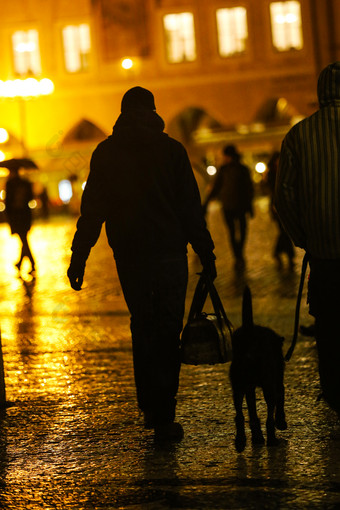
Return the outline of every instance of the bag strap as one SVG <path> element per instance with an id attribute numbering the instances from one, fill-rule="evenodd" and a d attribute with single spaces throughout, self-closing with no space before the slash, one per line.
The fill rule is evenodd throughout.
<path id="1" fill-rule="evenodd" d="M 233 328 L 232 324 L 227 316 L 220 298 L 215 286 L 211 278 L 207 275 L 203 273 L 198 273 L 200 277 L 195 290 L 191 307 L 188 316 L 188 321 L 192 320 L 199 315 L 202 311 L 207 298 L 209 294 L 218 322 L 220 329 L 222 330 L 222 318 L 223 318 L 231 334 Z"/>
<path id="2" fill-rule="evenodd" d="M 295 317 L 294 332 L 292 340 L 290 347 L 285 356 L 285 361 L 289 361 L 293 353 L 296 344 L 298 332 L 299 320 L 300 306 L 302 295 L 306 270 L 308 261 L 308 255 L 309 254 L 305 253 L 302 263 L 300 282 L 299 287 L 296 306 L 295 313 Z"/>
<path id="3" fill-rule="evenodd" d="M 211 278 L 207 275 L 201 275 L 205 278 L 207 288 L 212 302 L 215 313 L 222 329 L 221 315 L 224 320 L 231 334 L 233 328 L 232 324 L 228 318 L 216 288 Z"/>
<path id="4" fill-rule="evenodd" d="M 225 338 L 224 325 L 228 328 L 230 336 L 231 338 L 233 329 L 232 325 L 227 316 L 220 298 L 212 279 L 208 275 L 204 275 L 205 281 L 215 313 L 217 320 L 218 325 L 221 334 L 220 339 L 220 346 L 221 352 L 224 358 L 228 360 L 228 349 L 226 343 L 221 338 Z"/>
<path id="5" fill-rule="evenodd" d="M 201 313 L 206 300 L 208 295 L 208 291 L 203 278 L 200 276 L 194 294 L 192 302 L 188 316 L 188 321 L 192 321 L 195 318 Z M 201 275 L 201 273 L 197 274 Z"/>

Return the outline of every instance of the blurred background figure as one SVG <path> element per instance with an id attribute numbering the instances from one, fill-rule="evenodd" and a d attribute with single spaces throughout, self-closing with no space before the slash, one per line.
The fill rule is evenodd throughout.
<path id="1" fill-rule="evenodd" d="M 22 244 L 21 253 L 19 261 L 15 264 L 18 270 L 20 271 L 24 257 L 28 258 L 31 264 L 31 269 L 30 274 L 35 273 L 35 262 L 28 243 L 27 235 L 31 227 L 32 221 L 32 211 L 29 206 L 29 202 L 33 199 L 33 192 L 32 185 L 28 180 L 21 177 L 19 173 L 20 164 L 18 163 L 9 168 L 10 172 L 9 177 L 6 183 L 6 197 L 5 199 L 7 220 L 11 229 L 11 234 L 18 234 Z"/>
<path id="2" fill-rule="evenodd" d="M 41 205 L 41 217 L 45 219 L 48 219 L 50 214 L 50 202 L 47 189 L 48 188 L 44 187 L 43 188 L 40 194 L 39 192 L 38 198 L 40 199 Z"/>
<path id="3" fill-rule="evenodd" d="M 279 164 L 280 152 L 274 151 L 268 163 L 267 181 L 271 196 L 270 208 L 272 216 L 278 227 L 279 232 L 274 246 L 273 255 L 278 264 L 279 269 L 283 266 L 281 257 L 284 253 L 287 255 L 290 269 L 294 269 L 294 262 L 295 252 L 293 244 L 290 238 L 284 229 L 274 207 L 273 202 L 278 165 Z"/>
<path id="4" fill-rule="evenodd" d="M 252 203 L 254 195 L 254 189 L 250 174 L 249 168 L 240 162 L 241 157 L 234 145 L 226 145 L 223 150 L 223 163 L 218 172 L 212 188 L 205 201 L 203 207 L 205 211 L 209 202 L 211 199 L 219 199 L 222 205 L 224 217 L 228 230 L 232 249 L 235 259 L 235 269 L 243 269 L 245 265 L 244 252 L 244 248 L 247 231 L 247 214 L 253 215 L 253 208 Z"/>

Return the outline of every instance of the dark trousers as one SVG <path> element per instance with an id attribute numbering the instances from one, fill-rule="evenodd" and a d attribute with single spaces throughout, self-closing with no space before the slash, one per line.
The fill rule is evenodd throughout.
<path id="1" fill-rule="evenodd" d="M 246 214 L 241 212 L 236 212 L 223 209 L 226 224 L 228 228 L 233 253 L 236 259 L 242 259 L 247 230 Z"/>
<path id="2" fill-rule="evenodd" d="M 35 262 L 29 246 L 27 236 L 27 232 L 22 231 L 18 234 L 22 243 L 22 246 L 20 258 L 18 264 L 20 266 L 25 256 L 29 259 L 31 263 L 32 269 L 35 267 Z"/>
<path id="3" fill-rule="evenodd" d="M 316 336 L 316 340 L 318 352 L 319 366 L 320 382 L 324 398 L 334 410 L 340 413 L 340 328 L 339 324 L 340 310 L 340 260 L 323 260 L 311 258 L 310 263 L 309 296 L 310 312 L 315 318 Z"/>
<path id="4" fill-rule="evenodd" d="M 155 263 L 151 267 L 117 264 L 118 273 L 125 299 L 131 315 L 131 327 L 135 381 L 139 408 L 144 412 L 151 414 L 154 418 L 155 423 L 161 423 L 173 421 L 175 417 L 176 397 L 179 384 L 180 362 L 180 336 L 183 325 L 183 321 L 188 275 L 187 256 L 181 256 L 175 259 L 159 261 Z"/>
<path id="5" fill-rule="evenodd" d="M 283 227 L 279 219 L 277 219 L 279 230 L 279 234 L 276 241 L 274 249 L 274 256 L 278 256 L 282 253 L 286 253 L 289 259 L 291 260 L 295 257 L 295 252 L 293 244 L 291 240 L 286 232 Z"/>

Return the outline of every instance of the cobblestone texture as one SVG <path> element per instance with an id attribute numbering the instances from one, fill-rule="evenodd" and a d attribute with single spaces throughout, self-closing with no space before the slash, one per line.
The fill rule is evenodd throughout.
<path id="1" fill-rule="evenodd" d="M 319 391 L 315 345 L 312 339 L 300 337 L 292 359 L 287 365 L 285 374 L 288 430 L 278 434 L 282 441 L 278 447 L 253 447 L 249 440 L 243 454 L 236 453 L 234 446 L 234 412 L 228 376 L 228 365 L 194 367 L 182 366 L 177 416 L 185 430 L 185 437 L 181 443 L 172 447 L 161 447 L 154 443 L 152 431 L 145 431 L 135 403 L 128 313 L 121 292 L 110 250 L 103 233 L 88 262 L 84 290 L 79 293 L 72 291 L 65 276 L 70 254 L 69 249 L 75 226 L 75 218 L 36 222 L 29 237 L 37 260 L 38 274 L 34 281 L 27 275 L 19 279 L 14 266 L 18 252 L 17 240 L 10 236 L 7 225 L 0 225 L 0 288 L 2 301 L 0 313 L 7 399 L 12 404 L 0 417 L 0 508 L 11 509 L 209 509 L 340 508 L 340 430 L 338 421 L 322 402 L 316 402 Z M 216 246 L 218 276 L 216 283 L 228 315 L 236 327 L 240 325 L 242 291 L 245 281 L 252 287 L 255 322 L 272 327 L 286 338 L 285 351 L 289 346 L 294 324 L 294 312 L 302 255 L 298 251 L 296 269 L 292 272 L 285 268 L 279 271 L 271 257 L 276 229 L 268 214 L 268 201 L 263 198 L 257 201 L 255 218 L 250 221 L 247 249 L 247 268 L 242 279 L 234 271 L 226 232 L 218 206 L 211 204 L 208 221 Z M 187 301 L 188 310 L 200 267 L 194 253 L 189 251 L 190 279 Z M 305 290 L 301 308 L 301 323 L 312 323 L 305 306 Z M 263 424 L 265 420 L 265 405 L 259 392 L 258 408 Z"/>

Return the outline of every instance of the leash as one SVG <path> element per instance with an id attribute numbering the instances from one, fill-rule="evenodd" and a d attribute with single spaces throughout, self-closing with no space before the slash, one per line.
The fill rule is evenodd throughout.
<path id="1" fill-rule="evenodd" d="M 300 282 L 299 287 L 296 306 L 295 313 L 295 319 L 294 332 L 291 344 L 285 356 L 285 361 L 289 361 L 293 353 L 296 344 L 298 332 L 299 320 L 300 307 L 305 277 L 307 266 L 308 260 L 308 256 L 306 252 L 305 254 L 302 263 Z"/>

